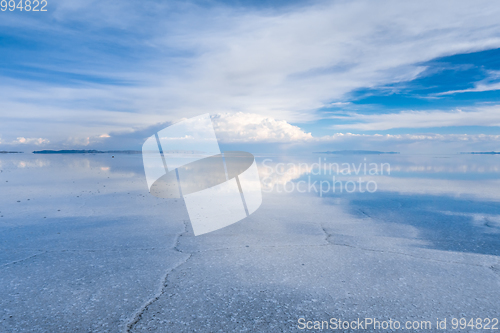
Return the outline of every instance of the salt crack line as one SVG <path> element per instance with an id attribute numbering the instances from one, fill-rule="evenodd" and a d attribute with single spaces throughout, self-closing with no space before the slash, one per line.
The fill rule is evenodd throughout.
<path id="1" fill-rule="evenodd" d="M 158 292 L 151 298 L 138 310 L 134 314 L 130 320 L 125 327 L 124 332 L 129 333 L 138 322 L 142 319 L 142 315 L 147 311 L 149 307 L 159 299 L 165 292 L 165 290 L 168 285 L 168 278 L 171 273 L 176 269 L 187 262 L 193 255 L 192 253 L 188 253 L 188 257 L 183 261 L 179 263 L 175 266 L 168 270 L 163 277 Z M 187 221 L 184 220 L 184 231 L 178 234 L 175 240 L 173 249 L 179 253 L 186 254 L 178 249 L 179 243 L 179 238 L 188 232 Z"/>
<path id="2" fill-rule="evenodd" d="M 1 265 L 0 268 L 2 268 L 11 265 L 28 260 L 42 254 L 47 253 L 47 251 L 42 251 L 44 252 L 40 252 L 25 258 L 14 261 Z"/>

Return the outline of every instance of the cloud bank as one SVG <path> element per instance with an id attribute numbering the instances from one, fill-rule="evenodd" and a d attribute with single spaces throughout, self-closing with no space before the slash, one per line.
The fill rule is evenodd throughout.
<path id="1" fill-rule="evenodd" d="M 262 147 L 266 147 L 265 151 L 277 151 L 286 150 L 292 146 L 296 151 L 305 152 L 349 149 L 376 150 L 425 153 L 455 153 L 464 151 L 497 150 L 500 145 L 500 135 L 471 134 L 440 134 L 432 133 L 410 134 L 375 134 L 340 132 L 323 136 L 315 136 L 284 120 L 279 120 L 257 114 L 239 113 L 224 113 L 212 115 L 212 121 L 219 143 L 223 145 L 225 150 L 233 150 L 237 147 L 243 146 L 258 153 L 262 151 Z M 64 141 L 55 143 L 43 138 L 28 138 L 20 137 L 10 142 L 0 141 L 4 147 L 21 148 L 26 150 L 53 149 L 71 148 L 75 149 L 124 150 L 140 150 L 143 143 L 152 134 L 172 124 L 167 122 L 136 130 L 111 132 L 84 138 L 70 137 Z"/>

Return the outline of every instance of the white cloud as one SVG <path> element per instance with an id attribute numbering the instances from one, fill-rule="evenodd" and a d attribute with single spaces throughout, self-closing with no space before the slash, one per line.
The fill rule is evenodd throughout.
<path id="1" fill-rule="evenodd" d="M 91 141 L 91 137 L 69 137 L 63 144 L 67 146 L 87 146 L 89 145 Z M 96 138 L 93 138 L 97 141 L 100 137 Z"/>
<path id="2" fill-rule="evenodd" d="M 460 126 L 500 126 L 500 106 L 496 105 L 463 110 L 444 111 L 440 110 L 422 111 L 403 111 L 398 113 L 382 114 L 364 114 L 348 113 L 344 115 L 331 116 L 332 119 L 337 119 L 352 122 L 347 124 L 341 124 L 333 125 L 332 128 L 336 130 L 342 130 L 351 129 L 367 131 L 378 130 L 385 130 L 397 128 L 424 128 L 437 127 Z"/>
<path id="3" fill-rule="evenodd" d="M 318 5 L 279 15 L 264 15 L 260 13 L 240 14 L 222 24 L 227 30 L 222 33 L 210 29 L 187 38 L 187 45 L 196 45 L 202 56 L 192 61 L 196 74 L 191 80 L 178 82 L 173 88 L 178 97 L 186 93 L 184 99 L 191 95 L 190 88 L 198 94 L 199 107 L 208 107 L 268 115 L 294 122 L 312 120 L 318 117 L 313 111 L 343 97 L 354 89 L 412 79 L 426 68 L 414 64 L 441 56 L 500 46 L 500 39 L 492 27 L 500 27 L 496 15 L 500 14 L 500 7 L 491 2 L 485 2 L 477 7 L 464 2 L 428 2 L 424 1 L 411 3 L 394 1 L 378 2 L 359 1 L 357 2 L 340 2 Z"/>
<path id="4" fill-rule="evenodd" d="M 38 146 L 39 145 L 49 144 L 47 143 L 51 142 L 47 139 L 41 138 L 32 138 L 18 137 L 18 138 L 10 143 L 10 144 L 15 145 L 22 144 L 27 145 L 31 145 L 33 144 Z"/>
<path id="5" fill-rule="evenodd" d="M 133 3 L 126 1 L 77 2 L 73 1 L 54 2 L 54 11 L 46 15 L 47 21 L 5 19 L 1 26 L 30 24 L 48 36 L 85 39 L 86 50 L 92 52 L 78 68 L 59 66 L 58 72 L 102 74 L 107 78 L 130 80 L 131 84 L 119 85 L 90 82 L 63 87 L 55 81 L 39 83 L 23 80 L 16 82 L 2 78 L 0 105 L 3 113 L 0 127 L 3 137 L 12 140 L 28 125 L 30 136 L 48 137 L 52 142 L 63 140 L 57 135 L 77 136 L 83 139 L 114 131 L 122 131 L 206 113 L 245 112 L 295 123 L 317 120 L 320 116 L 315 110 L 345 100 L 346 95 L 356 89 L 412 79 L 424 69 L 419 63 L 441 56 L 500 47 L 500 7 L 496 1 L 421 1 L 407 2 L 388 0 L 384 1 L 337 1 L 272 11 L 253 9 L 240 10 L 223 7 L 203 8 L 183 3 L 171 11 L 172 5 L 159 5 L 152 2 L 135 11 L 129 10 Z M 147 47 L 152 53 L 146 57 L 133 58 L 133 62 L 116 64 L 114 60 L 125 58 L 109 55 L 96 46 L 111 43 L 139 51 Z M 282 129 L 273 139 L 302 138 L 304 134 Z M 119 39 L 105 31 L 123 31 Z M 271 139 L 274 135 L 259 133 L 256 138 L 263 136 Z M 72 30 L 74 25 L 86 27 L 80 31 Z M 77 52 L 63 57 L 78 57 Z M 89 30 L 103 33 L 88 34 Z"/>
<path id="6" fill-rule="evenodd" d="M 313 139 L 311 133 L 306 133 L 296 126 L 294 126 L 283 120 L 276 120 L 270 117 L 266 117 L 261 115 L 244 113 L 239 112 L 234 114 L 225 113 L 212 116 L 212 120 L 217 136 L 226 142 L 285 142 L 308 141 Z"/>
<path id="7" fill-rule="evenodd" d="M 283 120 L 276 120 L 270 117 L 266 117 L 256 114 L 250 114 L 242 113 L 230 114 L 226 113 L 212 116 L 212 121 L 218 138 L 224 142 L 238 142 L 242 143 L 257 142 L 264 143 L 271 142 L 294 143 L 315 143 L 369 141 L 375 144 L 382 144 L 385 142 L 404 143 L 421 142 L 445 142 L 465 143 L 500 142 L 500 135 L 493 135 L 477 134 L 473 135 L 463 134 L 436 134 L 432 133 L 412 134 L 357 134 L 347 132 L 318 137 L 313 137 L 311 133 L 304 132 L 300 127 L 292 125 Z M 423 118 L 428 116 L 426 112 L 416 113 Z M 395 123 L 400 120 L 396 117 Z"/>
<path id="8" fill-rule="evenodd" d="M 461 90 L 456 90 L 439 93 L 435 94 L 438 96 L 445 95 L 449 95 L 458 93 L 475 92 L 480 92 L 500 90 L 500 82 L 493 82 L 500 80 L 500 71 L 488 71 L 489 76 L 485 79 L 480 81 L 475 84 L 474 88 L 465 89 Z"/>
<path id="9" fill-rule="evenodd" d="M 500 90 L 500 83 L 477 83 L 474 88 L 470 88 L 461 90 L 454 90 L 436 94 L 437 95 L 448 95 L 460 93 L 475 92 L 480 92 L 491 91 Z"/>
<path id="10" fill-rule="evenodd" d="M 349 140 L 358 139 L 369 140 L 374 142 L 391 141 L 411 142 L 422 141 L 460 142 L 472 142 L 493 141 L 500 142 L 500 135 L 492 135 L 478 134 L 474 135 L 464 134 L 432 134 L 434 133 L 426 134 L 363 134 L 341 133 L 335 133 L 334 135 L 317 138 L 317 141 L 330 141 Z"/>

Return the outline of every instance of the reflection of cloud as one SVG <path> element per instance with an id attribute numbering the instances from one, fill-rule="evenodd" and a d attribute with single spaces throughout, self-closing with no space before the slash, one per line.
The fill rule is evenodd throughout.
<path id="1" fill-rule="evenodd" d="M 268 190 L 277 185 L 282 186 L 289 182 L 295 182 L 301 178 L 307 182 L 307 175 L 311 175 L 312 182 L 324 180 L 331 182 L 334 175 L 337 181 L 345 182 L 351 180 L 356 182 L 361 178 L 364 182 L 373 181 L 377 183 L 379 192 L 387 191 L 405 194 L 417 194 L 459 196 L 471 196 L 500 202 L 500 193 L 498 189 L 500 185 L 500 168 L 495 157 L 491 158 L 487 156 L 478 158 L 474 155 L 459 155 L 443 158 L 436 158 L 436 156 L 408 155 L 393 155 L 385 156 L 381 155 L 371 157 L 366 159 L 362 156 L 337 156 L 326 160 L 322 157 L 317 159 L 312 158 L 302 159 L 269 159 L 261 160 L 258 165 L 264 190 Z M 374 162 L 373 167 L 377 166 L 377 173 L 370 173 Z M 390 164 L 390 177 L 386 172 Z M 350 176 L 346 173 L 349 164 Z M 481 174 L 491 174 L 485 177 Z M 432 174 L 439 174 L 437 178 Z M 382 163 L 384 170 L 382 175 Z"/>
<path id="2" fill-rule="evenodd" d="M 484 200 L 493 201 L 500 201 L 500 191 L 497 190 L 500 188 L 500 180 L 496 179 L 482 180 L 451 180 L 437 179 L 415 178 L 398 178 L 383 176 L 377 177 L 366 177 L 366 180 L 374 180 L 378 186 L 378 191 L 385 191 L 396 192 L 402 194 L 446 195 L 453 197 L 465 197 L 470 196 Z"/>
<path id="3" fill-rule="evenodd" d="M 335 175 L 336 181 L 340 181 L 344 183 L 351 181 L 357 182 L 360 178 L 365 184 L 370 181 L 377 183 L 377 192 L 394 192 L 403 195 L 429 195 L 467 198 L 468 197 L 489 201 L 500 201 L 500 191 L 498 191 L 500 184 L 500 179 L 476 180 L 458 180 L 436 179 L 416 177 L 402 178 L 401 177 L 360 175 L 342 176 Z M 276 178 L 277 180 L 272 184 L 284 185 L 287 178 Z M 311 181 L 322 179 L 326 181 L 332 182 L 332 176 L 324 176 L 319 178 L 315 178 Z"/>
<path id="4" fill-rule="evenodd" d="M 14 162 L 17 168 L 27 168 L 25 167 L 32 168 L 38 168 L 47 167 L 51 165 L 50 161 L 43 159 L 36 159 L 34 160 L 24 160 L 16 161 Z"/>
<path id="5" fill-rule="evenodd" d="M 335 175 L 336 180 L 345 183 L 348 181 L 356 182 L 361 179 L 365 183 L 372 181 L 377 184 L 377 192 L 394 192 L 403 195 L 428 195 L 458 197 L 472 197 L 478 199 L 489 201 L 500 201 L 500 193 L 497 188 L 500 188 L 500 180 L 461 180 L 429 179 L 416 177 L 406 178 L 386 176 L 353 175 L 347 176 L 339 176 Z M 302 175 L 308 173 L 305 171 L 300 173 L 292 168 L 290 173 L 282 175 L 270 173 L 260 168 L 259 169 L 264 190 L 272 189 L 275 185 L 284 186 L 288 182 L 296 180 Z M 322 176 L 309 181 L 312 182 L 322 180 L 332 182 L 332 176 Z M 319 186 L 319 182 L 315 185 Z"/>
<path id="6" fill-rule="evenodd" d="M 295 180 L 299 178 L 303 175 L 311 172 L 313 166 L 306 163 L 275 163 L 271 162 L 271 163 L 262 164 L 258 164 L 258 168 L 261 179 L 262 186 L 266 189 L 270 189 L 277 185 L 284 185 L 289 182 Z"/>
<path id="7" fill-rule="evenodd" d="M 354 160 L 350 159 L 345 159 L 325 160 L 320 158 L 306 162 L 286 162 L 265 160 L 259 164 L 259 172 L 263 179 L 267 180 L 269 187 L 274 184 L 283 185 L 288 182 L 295 180 L 306 174 L 310 174 L 332 180 L 330 176 L 347 177 L 360 177 L 388 174 L 400 173 L 396 176 L 401 178 L 401 173 L 405 173 L 421 176 L 427 174 L 452 174 L 467 175 L 493 173 L 491 174 L 500 173 L 500 166 L 493 160 L 488 160 L 474 161 L 474 158 L 467 162 L 462 161 L 470 156 L 468 155 L 458 155 L 454 157 L 457 159 L 450 158 L 442 159 L 430 158 L 427 160 L 417 155 L 399 156 L 385 159 L 381 156 L 376 160 L 372 160 L 368 161 L 362 157 Z M 458 163 L 456 159 L 462 160 Z"/>
<path id="8" fill-rule="evenodd" d="M 391 171 L 394 172 L 424 173 L 463 173 L 461 174 L 470 173 L 496 173 L 500 172 L 500 167 L 497 165 L 466 164 L 448 165 L 405 165 L 391 164 Z"/>

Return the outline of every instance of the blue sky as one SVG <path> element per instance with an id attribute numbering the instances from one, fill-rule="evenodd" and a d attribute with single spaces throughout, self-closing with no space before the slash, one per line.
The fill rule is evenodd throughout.
<path id="1" fill-rule="evenodd" d="M 500 150 L 500 41 L 499 4 L 494 1 L 455 1 L 402 3 L 397 1 L 382 1 L 376 4 L 369 1 L 223 1 L 169 2 L 147 1 L 65 1 L 53 0 L 44 13 L 0 11 L 0 150 L 65 149 L 139 149 L 142 142 L 158 128 L 181 118 L 211 113 L 219 139 L 227 145 L 247 146 L 256 151 L 270 149 L 367 149 L 425 153 L 455 152 L 477 150 Z"/>
<path id="2" fill-rule="evenodd" d="M 462 108 L 472 109 L 478 107 L 498 104 L 500 100 L 500 49 L 491 49 L 483 51 L 460 54 L 438 58 L 419 64 L 425 66 L 425 70 L 412 80 L 392 83 L 374 87 L 357 89 L 346 95 L 345 102 L 350 104 L 341 104 L 321 109 L 325 114 L 325 118 L 330 114 L 342 111 L 354 112 L 362 114 L 387 114 L 398 113 L 402 110 L 441 110 L 450 112 Z M 402 122 L 400 127 L 395 127 L 390 129 L 366 131 L 352 130 L 353 133 L 385 133 L 396 134 L 424 132 L 446 134 L 500 134 L 499 126 L 457 126 L 433 127 L 430 121 L 431 126 L 414 128 Z M 314 131 L 314 126 L 320 126 L 327 129 L 337 124 L 348 124 L 353 122 L 348 119 L 344 121 L 337 119 L 323 119 L 306 128 Z M 484 85 L 483 89 L 477 89 L 477 85 Z"/>

